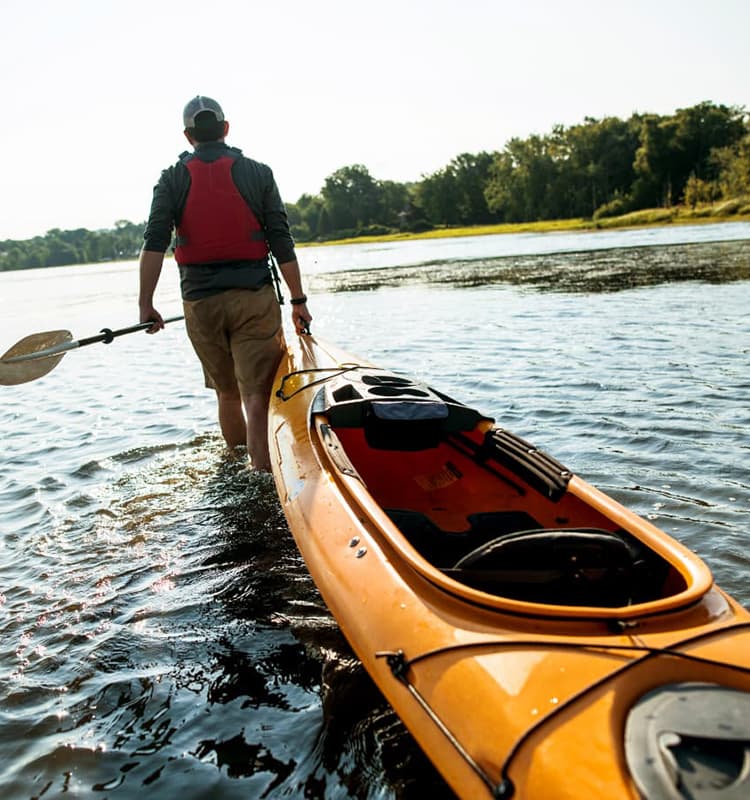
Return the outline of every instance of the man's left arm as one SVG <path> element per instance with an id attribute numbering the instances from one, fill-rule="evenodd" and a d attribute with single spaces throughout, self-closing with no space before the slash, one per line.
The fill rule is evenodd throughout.
<path id="1" fill-rule="evenodd" d="M 268 183 L 263 194 L 263 223 L 266 236 L 271 251 L 279 264 L 285 263 L 296 260 L 295 245 L 289 226 L 287 212 L 272 174 L 270 174 Z"/>
<path id="2" fill-rule="evenodd" d="M 289 289 L 292 314 L 292 321 L 298 334 L 309 332 L 309 325 L 312 320 L 312 316 L 307 307 L 307 300 L 303 290 L 301 275 L 298 262 L 296 258 L 279 264 L 279 268 Z"/>
<path id="3" fill-rule="evenodd" d="M 290 231 L 286 210 L 270 168 L 268 168 L 268 179 L 263 196 L 263 222 L 270 249 L 278 264 L 280 271 L 289 290 L 293 324 L 298 334 L 307 332 L 312 318 L 308 308 L 293 238 Z"/>

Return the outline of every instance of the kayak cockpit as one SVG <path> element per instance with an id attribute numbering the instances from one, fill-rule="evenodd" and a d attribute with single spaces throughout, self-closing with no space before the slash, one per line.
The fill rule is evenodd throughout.
<path id="1" fill-rule="evenodd" d="M 660 597 L 670 567 L 665 561 L 640 545 L 623 531 L 610 531 L 596 528 L 576 529 L 525 528 L 492 538 L 449 565 L 440 567 L 443 573 L 461 583 L 485 592 L 528 602 L 568 606 L 592 606 L 616 608 Z"/>
<path id="2" fill-rule="evenodd" d="M 435 583 L 462 598 L 525 613 L 626 618 L 675 608 L 698 600 L 712 585 L 711 573 L 701 561 L 656 528 L 576 477 L 559 462 L 470 408 L 423 385 L 382 370 L 361 367 L 327 379 L 312 403 L 313 428 L 334 472 L 342 474 L 370 518 L 409 564 Z"/>

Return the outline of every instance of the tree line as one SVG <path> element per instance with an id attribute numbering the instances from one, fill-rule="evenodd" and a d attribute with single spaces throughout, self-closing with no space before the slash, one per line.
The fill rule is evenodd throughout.
<path id="1" fill-rule="evenodd" d="M 441 169 L 412 183 L 376 180 L 361 163 L 343 167 L 327 177 L 318 195 L 305 195 L 287 206 L 292 233 L 298 242 L 311 242 L 403 231 L 418 232 L 441 227 L 578 218 L 599 219 L 642 209 L 711 203 L 725 199 L 746 198 L 736 206 L 746 208 L 750 200 L 750 119 L 744 108 L 705 102 L 670 115 L 634 114 L 625 121 L 616 117 L 590 118 L 570 127 L 555 126 L 549 134 L 510 139 L 499 152 L 462 153 Z M 0 242 L 0 269 L 50 266 L 137 257 L 145 225 L 120 220 L 111 231 L 55 230 L 30 240 Z"/>
<path id="2" fill-rule="evenodd" d="M 577 218 L 594 219 L 625 214 L 636 210 L 713 202 L 726 198 L 746 197 L 745 206 L 750 205 L 750 120 L 744 109 L 704 102 L 671 115 L 635 114 L 625 121 L 615 117 L 588 119 L 572 127 L 556 126 L 549 134 L 511 139 L 500 152 L 459 155 L 444 168 L 409 185 L 375 180 L 363 165 L 346 166 L 327 178 L 318 196 L 305 195 L 288 208 L 293 232 L 300 242 L 401 230 L 418 231 L 440 226 L 460 226 Z"/>
<path id="3" fill-rule="evenodd" d="M 0 242 L 0 271 L 7 270 L 59 266 L 136 258 L 142 246 L 145 223 L 139 224 L 123 220 L 115 223 L 115 228 L 93 231 L 82 228 L 71 230 L 51 229 L 44 235 L 25 240 L 8 240 Z"/>

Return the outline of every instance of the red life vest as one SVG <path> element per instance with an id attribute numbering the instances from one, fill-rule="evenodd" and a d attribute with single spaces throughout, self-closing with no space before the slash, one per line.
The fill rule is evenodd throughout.
<path id="1" fill-rule="evenodd" d="M 182 265 L 265 259 L 269 252 L 262 226 L 235 185 L 231 173 L 235 159 L 229 156 L 222 156 L 215 161 L 207 162 L 197 157 L 190 157 L 183 161 L 191 176 L 191 182 L 187 198 L 177 230 L 177 243 L 175 249 L 175 257 L 178 264 Z"/>

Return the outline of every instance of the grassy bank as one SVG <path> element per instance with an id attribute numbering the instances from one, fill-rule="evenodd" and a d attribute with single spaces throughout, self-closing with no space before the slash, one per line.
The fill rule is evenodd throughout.
<path id="1" fill-rule="evenodd" d="M 419 233 L 402 232 L 382 235 L 357 237 L 323 242 L 297 243 L 299 247 L 345 244 L 402 241 L 496 234 L 588 231 L 655 226 L 671 224 L 693 224 L 740 221 L 750 222 L 750 198 L 741 198 L 711 205 L 701 205 L 694 208 L 679 206 L 671 208 L 645 209 L 620 216 L 595 220 L 582 218 L 521 223 L 506 223 L 491 225 L 460 227 L 442 227 Z"/>

